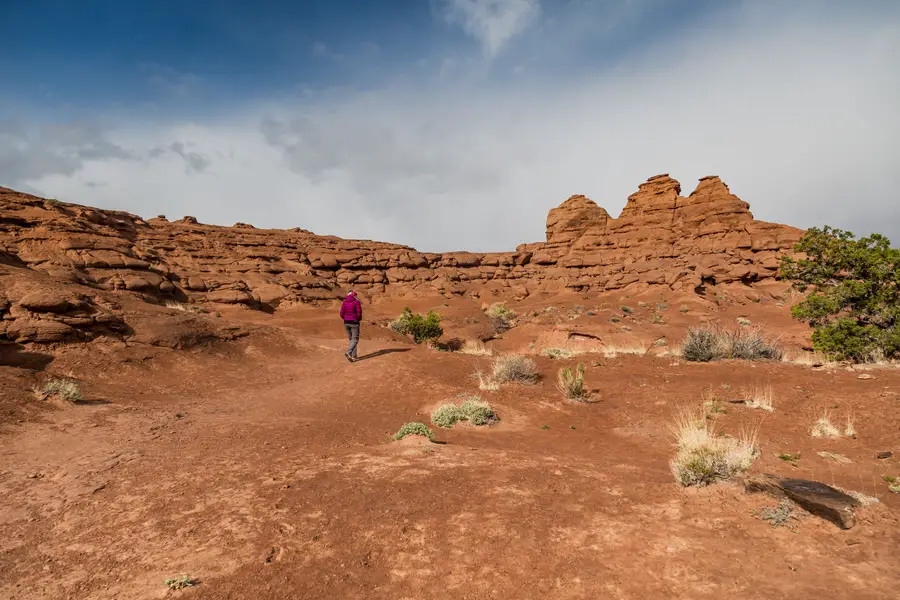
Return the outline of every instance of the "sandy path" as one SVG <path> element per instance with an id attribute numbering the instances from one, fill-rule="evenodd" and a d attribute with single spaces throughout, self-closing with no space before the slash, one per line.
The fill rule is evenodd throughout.
<path id="1" fill-rule="evenodd" d="M 328 337 L 293 343 L 248 340 L 215 354 L 170 355 L 136 366 L 115 366 L 89 380 L 88 392 L 111 403 L 62 409 L 1 438 L 0 491 L 5 500 L 0 519 L 0 598 L 166 598 L 165 578 L 186 572 L 202 583 L 179 594 L 186 598 L 815 598 L 884 599 L 896 592 L 900 574 L 894 555 L 900 543 L 893 497 L 865 512 L 861 526 L 847 533 L 811 517 L 799 523 L 795 532 L 772 528 L 752 514 L 772 501 L 743 494 L 735 485 L 684 491 L 674 485 L 668 469 L 671 447 L 664 426 L 674 404 L 697 396 L 702 386 L 777 377 L 781 406 L 766 422 L 761 469 L 786 469 L 773 455 L 788 448 L 812 457 L 796 474 L 830 476 L 843 485 L 868 486 L 877 473 L 870 457 L 898 428 L 896 412 L 887 416 L 880 390 L 900 382 L 895 374 L 866 389 L 851 376 L 814 374 L 791 367 L 671 366 L 668 360 L 631 358 L 607 361 L 590 372 L 603 401 L 589 406 L 562 403 L 549 380 L 533 387 L 504 389 L 488 397 L 504 420 L 489 432 L 462 427 L 438 432 L 439 445 L 411 439 L 391 444 L 388 436 L 407 420 L 428 421 L 427 408 L 474 386 L 468 378 L 477 359 L 414 348 L 349 365 L 342 356 L 343 340 Z M 861 429 L 860 439 L 830 445 L 855 461 L 853 469 L 820 460 L 804 431 L 805 420 L 827 394 L 851 397 Z M 753 415 L 735 412 L 722 418 L 728 430 L 750 421 Z M 368 340 L 363 353 L 409 346 Z"/>

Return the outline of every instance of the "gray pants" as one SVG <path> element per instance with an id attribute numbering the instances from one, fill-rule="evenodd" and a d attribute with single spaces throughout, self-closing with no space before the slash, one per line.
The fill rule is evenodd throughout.
<path id="1" fill-rule="evenodd" d="M 360 324 L 355 324 L 345 323 L 345 327 L 349 341 L 349 345 L 346 354 L 353 358 L 357 358 L 357 349 L 360 331 Z"/>

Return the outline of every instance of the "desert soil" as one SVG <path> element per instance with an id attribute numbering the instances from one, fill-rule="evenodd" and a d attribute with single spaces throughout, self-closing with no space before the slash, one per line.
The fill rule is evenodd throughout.
<path id="1" fill-rule="evenodd" d="M 0 597 L 14 599 L 346 599 L 491 598 L 744 599 L 815 598 L 883 600 L 900 596 L 899 494 L 890 494 L 883 475 L 900 475 L 900 370 L 888 368 L 864 371 L 766 362 L 689 363 L 666 354 L 609 356 L 593 351 L 567 361 L 545 358 L 529 345 L 551 329 L 537 321 L 489 344 L 499 351 L 532 350 L 544 378 L 536 384 L 481 392 L 470 375 L 492 359 L 419 347 L 373 324 L 364 326 L 360 363 L 349 364 L 342 354 L 346 340 L 332 308 L 298 308 L 269 315 L 236 309 L 217 318 L 241 320 L 252 330 L 249 336 L 181 351 L 104 340 L 84 346 L 7 346 L 3 350 L 0 444 Z M 858 509 L 858 526 L 846 531 L 810 515 L 776 529 L 758 513 L 779 503 L 729 482 L 695 490 L 678 487 L 669 468 L 674 451 L 669 425 L 678 406 L 701 406 L 704 397 L 737 398 L 750 386 L 772 385 L 776 409 L 770 413 L 727 403 L 710 417 L 725 434 L 759 426 L 760 455 L 750 472 L 809 478 L 875 497 L 880 502 Z M 435 428 L 436 443 L 415 436 L 396 443 L 389 436 L 408 420 L 430 424 L 430 410 L 462 393 L 476 393 L 493 405 L 502 421 L 490 427 Z M 577 360 L 585 363 L 594 403 L 565 402 L 555 387 L 556 370 Z M 31 389 L 40 382 L 64 374 L 80 380 L 86 401 L 75 405 L 36 400 Z M 812 422 L 827 409 L 840 424 L 851 414 L 858 436 L 816 440 L 807 433 Z M 466 315 L 480 314 L 477 306 L 460 301 L 444 309 L 463 332 Z M 198 580 L 195 587 L 170 592 L 163 580 L 184 574 Z M 666 319 L 676 323 L 679 304 L 673 302 Z M 399 306 L 383 306 L 381 317 L 396 315 Z M 876 459 L 877 451 L 894 450 L 894 458 Z M 793 464 L 778 456 L 800 454 Z"/>

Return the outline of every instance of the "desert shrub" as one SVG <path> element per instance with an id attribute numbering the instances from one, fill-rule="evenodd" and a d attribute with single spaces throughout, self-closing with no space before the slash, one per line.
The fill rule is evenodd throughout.
<path id="1" fill-rule="evenodd" d="M 715 330 L 708 328 L 689 328 L 681 350 L 682 356 L 685 360 L 697 362 L 708 362 L 720 358 L 723 354 L 720 337 Z"/>
<path id="2" fill-rule="evenodd" d="M 46 399 L 51 396 L 55 396 L 64 401 L 76 403 L 83 400 L 83 395 L 78 384 L 74 381 L 67 379 L 51 379 L 40 388 L 39 395 Z"/>
<path id="3" fill-rule="evenodd" d="M 543 352 L 543 354 L 552 359 L 562 359 L 571 358 L 574 353 L 570 350 L 559 348 L 546 348 Z"/>
<path id="4" fill-rule="evenodd" d="M 749 360 L 781 360 L 783 353 L 779 343 L 766 337 L 759 328 L 746 329 L 742 328 L 721 333 L 726 358 Z"/>
<path id="5" fill-rule="evenodd" d="M 493 327 L 495 333 L 502 333 L 514 327 L 512 321 L 517 316 L 515 312 L 507 307 L 504 303 L 495 303 L 486 309 L 486 313 Z"/>
<path id="6" fill-rule="evenodd" d="M 164 582 L 167 587 L 172 590 L 178 590 L 196 585 L 197 581 L 187 575 L 183 575 L 180 577 L 166 579 Z"/>
<path id="7" fill-rule="evenodd" d="M 393 440 L 401 440 L 409 435 L 418 435 L 423 436 L 433 441 L 433 432 L 425 424 L 418 422 L 410 422 L 403 425 L 393 436 Z"/>
<path id="8" fill-rule="evenodd" d="M 881 358 L 892 359 L 900 354 L 900 249 L 891 248 L 890 241 L 879 233 L 856 240 L 851 232 L 825 226 L 821 229 L 812 227 L 794 248 L 803 258 L 783 257 L 779 273 L 781 277 L 790 281 L 795 289 L 803 293 L 813 289 L 804 299 L 792 308 L 792 317 L 805 321 L 815 330 L 812 336 L 814 349 L 835 359 L 859 362 Z"/>
<path id="9" fill-rule="evenodd" d="M 486 402 L 477 397 L 473 396 L 463 401 L 459 407 L 462 412 L 470 423 L 476 426 L 488 425 L 499 420 L 489 403 Z"/>
<path id="10" fill-rule="evenodd" d="M 621 306 L 621 311 L 626 314 L 631 314 L 633 313 L 633 309 L 631 307 L 627 306 Z"/>
<path id="11" fill-rule="evenodd" d="M 570 367 L 562 368 L 558 373 L 558 388 L 567 399 L 576 400 L 584 400 L 587 394 L 584 388 L 584 376 L 585 368 L 583 364 L 579 363 L 574 370 Z"/>
<path id="12" fill-rule="evenodd" d="M 681 353 L 685 360 L 697 362 L 707 362 L 724 358 L 747 360 L 761 360 L 766 359 L 781 360 L 783 352 L 778 342 L 769 338 L 758 328 L 742 328 L 732 331 L 706 326 L 697 328 L 690 328 L 682 345 Z"/>
<path id="13" fill-rule="evenodd" d="M 538 377 L 538 371 L 535 362 L 529 358 L 519 355 L 508 355 L 499 357 L 494 361 L 492 369 L 492 379 L 498 383 L 518 383 L 527 384 L 534 383 Z"/>
<path id="14" fill-rule="evenodd" d="M 476 426 L 488 425 L 499 420 L 490 405 L 476 396 L 469 396 L 459 405 L 449 403 L 442 405 L 432 412 L 431 418 L 433 423 L 439 427 L 452 428 L 457 422 L 467 421 Z"/>
<path id="15" fill-rule="evenodd" d="M 439 427 L 447 428 L 451 428 L 459 421 L 468 418 L 458 405 L 448 403 L 442 405 L 433 411 L 431 415 L 431 419 L 433 424 Z"/>
<path id="16" fill-rule="evenodd" d="M 412 312 L 410 308 L 405 308 L 402 314 L 390 324 L 391 329 L 402 335 L 410 335 L 416 344 L 436 340 L 443 335 L 443 330 L 440 324 L 441 316 L 433 311 L 429 311 L 425 316 Z"/>
<path id="17" fill-rule="evenodd" d="M 674 428 L 677 448 L 676 454 L 670 465 L 676 481 L 682 486 L 704 486 L 730 479 L 746 471 L 759 454 L 755 434 L 745 435 L 740 439 L 718 436 L 705 416 L 696 414 L 692 411 L 684 411 L 676 417 Z"/>
<path id="18" fill-rule="evenodd" d="M 774 527 L 787 526 L 790 521 L 798 518 L 794 511 L 795 506 L 793 502 L 787 499 L 782 499 L 777 507 L 769 507 L 763 508 L 760 512 L 760 518 L 769 522 Z"/>

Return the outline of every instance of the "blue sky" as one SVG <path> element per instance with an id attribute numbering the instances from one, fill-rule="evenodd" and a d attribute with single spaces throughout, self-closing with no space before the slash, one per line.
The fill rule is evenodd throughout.
<path id="1" fill-rule="evenodd" d="M 0 0 L 0 184 L 75 202 L 176 218 L 188 213 L 211 223 L 251 222 L 259 226 L 308 228 L 323 233 L 407 243 L 424 250 L 501 250 L 542 238 L 545 213 L 573 193 L 585 193 L 615 214 L 642 180 L 669 171 L 689 193 L 701 175 L 719 174 L 759 217 L 804 226 L 826 223 L 864 233 L 878 229 L 900 240 L 897 163 L 900 151 L 900 4 L 891 1 L 591 0 L 200 1 L 35 0 L 21 3 Z"/>

